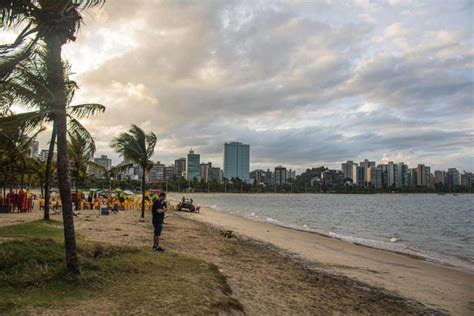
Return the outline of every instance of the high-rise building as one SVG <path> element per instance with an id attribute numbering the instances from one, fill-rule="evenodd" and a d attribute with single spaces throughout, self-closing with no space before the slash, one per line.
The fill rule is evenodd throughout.
<path id="1" fill-rule="evenodd" d="M 381 169 L 382 177 L 382 186 L 383 188 L 387 188 L 389 187 L 388 172 L 388 165 L 386 164 L 380 164 L 376 167 Z"/>
<path id="2" fill-rule="evenodd" d="M 364 179 L 365 181 L 364 186 L 368 185 L 368 183 L 370 180 L 370 173 L 369 168 L 371 167 L 375 167 L 376 165 L 375 161 L 370 161 L 367 159 L 363 160 L 365 161 L 360 162 L 359 167 L 363 169 L 363 171 L 359 171 L 364 174 Z M 359 186 L 361 182 L 358 178 Z"/>
<path id="3" fill-rule="evenodd" d="M 153 165 L 153 166 L 148 175 L 148 181 L 151 182 L 163 181 L 165 178 L 165 164 L 163 164 L 159 161 L 157 161 L 157 163 Z"/>
<path id="4" fill-rule="evenodd" d="M 399 174 L 399 170 L 398 172 L 399 167 L 398 165 L 392 162 L 388 162 L 387 164 L 388 180 L 388 187 L 400 188 L 400 183 Z"/>
<path id="5" fill-rule="evenodd" d="M 212 164 L 213 163 L 210 162 L 206 163 L 201 163 L 200 166 L 200 179 L 206 181 L 204 182 L 208 182 L 210 180 Z"/>
<path id="6" fill-rule="evenodd" d="M 416 187 L 417 185 L 418 176 L 417 175 L 417 169 L 419 168 L 410 168 L 409 171 L 409 186 L 412 187 Z"/>
<path id="7" fill-rule="evenodd" d="M 356 183 L 357 181 L 357 172 L 356 168 L 358 165 L 359 164 L 352 162 L 354 161 L 347 161 L 346 163 L 342 163 L 341 166 L 342 171 L 345 179 L 351 179 L 353 183 Z"/>
<path id="8" fill-rule="evenodd" d="M 165 179 L 174 179 L 176 178 L 175 167 L 174 165 L 169 165 L 164 168 L 164 175 Z"/>
<path id="9" fill-rule="evenodd" d="M 195 151 L 191 149 L 188 154 L 187 156 L 186 165 L 186 179 L 190 181 L 196 179 L 196 180 L 200 180 L 200 155 L 193 152 Z"/>
<path id="10" fill-rule="evenodd" d="M 175 173 L 178 178 L 183 176 L 184 174 L 185 176 L 186 166 L 186 158 L 182 157 L 175 160 Z"/>
<path id="11" fill-rule="evenodd" d="M 467 187 L 472 188 L 473 184 L 474 177 L 472 172 L 467 172 L 464 170 L 461 175 L 461 185 Z"/>
<path id="12" fill-rule="evenodd" d="M 95 158 L 93 159 L 94 163 L 101 166 L 107 171 L 111 169 L 112 167 L 112 160 L 106 155 L 102 155 L 98 158 Z M 101 170 L 97 168 L 90 168 L 93 170 L 91 170 L 94 174 L 95 178 L 99 179 L 103 177 L 104 175 L 104 170 Z"/>
<path id="13" fill-rule="evenodd" d="M 223 174 L 221 168 L 217 167 L 211 167 L 210 172 L 210 180 L 212 181 L 216 181 L 219 183 L 221 183 L 223 179 Z"/>
<path id="14" fill-rule="evenodd" d="M 238 178 L 244 181 L 249 181 L 250 159 L 250 146 L 247 144 L 243 144 L 239 142 L 224 143 L 224 176 L 228 179 L 234 178 Z"/>
<path id="15" fill-rule="evenodd" d="M 439 170 L 435 170 L 434 174 L 435 182 L 435 183 L 439 184 L 443 184 L 444 185 L 446 181 L 446 172 L 444 171 Z"/>
<path id="16" fill-rule="evenodd" d="M 353 184 L 355 184 L 359 186 L 360 187 L 365 187 L 367 181 L 366 180 L 366 168 L 364 167 L 355 167 L 357 176 L 357 179 L 355 183 L 353 180 Z"/>
<path id="17" fill-rule="evenodd" d="M 267 169 L 266 173 L 265 171 L 265 176 L 264 183 L 268 185 L 274 184 L 273 183 L 273 172 L 269 169 Z"/>
<path id="18" fill-rule="evenodd" d="M 285 167 L 282 167 L 281 165 L 276 167 L 275 166 L 274 175 L 274 183 L 277 185 L 282 185 L 287 183 L 287 171 Z"/>
<path id="19" fill-rule="evenodd" d="M 369 171 L 370 176 L 370 180 L 368 182 L 370 186 L 374 189 L 382 189 L 382 169 L 379 167 L 370 166 L 368 169 Z"/>
<path id="20" fill-rule="evenodd" d="M 264 170 L 260 169 L 256 169 L 250 173 L 250 179 L 254 182 L 252 183 L 260 184 L 265 183 L 266 175 Z"/>
<path id="21" fill-rule="evenodd" d="M 416 185 L 419 186 L 429 186 L 431 182 L 430 179 L 430 167 L 426 166 L 423 164 L 418 164 L 417 168 L 416 169 L 416 174 L 417 178 Z"/>
<path id="22" fill-rule="evenodd" d="M 291 169 L 290 169 L 288 170 L 287 171 L 287 180 L 294 179 L 296 179 L 296 171 Z"/>
<path id="23" fill-rule="evenodd" d="M 459 172 L 456 168 L 448 168 L 447 174 L 447 185 L 450 186 L 456 186 L 461 185 L 461 176 Z"/>
<path id="24" fill-rule="evenodd" d="M 398 169 L 399 177 L 398 175 L 399 181 L 399 187 L 405 188 L 409 187 L 408 165 L 402 162 L 401 161 L 398 165 Z"/>
<path id="25" fill-rule="evenodd" d="M 50 150 L 44 149 L 40 151 L 39 157 L 42 161 L 46 161 L 48 157 L 49 151 Z M 57 161 L 57 152 L 54 152 L 53 155 L 53 159 L 51 160 L 56 161 Z"/>

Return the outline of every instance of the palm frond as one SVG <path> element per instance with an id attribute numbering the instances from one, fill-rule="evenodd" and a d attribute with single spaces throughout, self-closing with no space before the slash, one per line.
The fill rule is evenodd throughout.
<path id="1" fill-rule="evenodd" d="M 86 146 L 87 146 L 86 150 L 90 151 L 94 154 L 96 150 L 95 143 L 94 139 L 87 129 L 76 119 L 70 115 L 68 115 L 69 124 L 68 125 L 68 132 L 69 136 L 77 134 L 78 135 L 83 139 L 86 141 Z"/>
<path id="2" fill-rule="evenodd" d="M 77 118 L 82 118 L 97 114 L 98 113 L 103 113 L 106 109 L 104 105 L 99 104 L 91 103 L 89 104 L 84 104 L 69 106 L 67 108 L 68 113 L 73 116 Z"/>

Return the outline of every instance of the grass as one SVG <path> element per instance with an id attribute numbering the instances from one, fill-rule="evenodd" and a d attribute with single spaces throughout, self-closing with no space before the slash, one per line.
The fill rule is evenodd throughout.
<path id="1" fill-rule="evenodd" d="M 0 314 L 11 313 L 40 313 L 46 310 L 56 312 L 73 312 L 85 314 L 100 312 L 104 313 L 189 314 L 200 314 L 204 315 L 234 312 L 243 312 L 242 305 L 231 296 L 231 290 L 225 279 L 216 266 L 203 261 L 171 252 L 159 254 L 147 249 L 87 242 L 83 238 L 78 238 L 78 251 L 81 264 L 81 274 L 77 276 L 69 274 L 65 268 L 61 223 L 49 221 L 37 221 L 12 226 L 0 227 L 0 237 L 9 238 L 0 243 Z"/>

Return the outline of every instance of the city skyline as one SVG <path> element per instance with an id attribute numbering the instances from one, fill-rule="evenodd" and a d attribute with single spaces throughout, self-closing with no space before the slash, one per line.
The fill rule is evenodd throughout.
<path id="1" fill-rule="evenodd" d="M 307 165 L 325 165 L 335 168 L 349 157 L 360 162 L 368 152 L 376 161 L 404 161 L 411 164 L 426 163 L 439 170 L 455 166 L 461 169 L 472 169 L 474 156 L 472 101 L 474 77 L 472 70 L 472 1 L 349 1 L 328 3 L 323 1 L 221 2 L 180 3 L 153 1 L 135 2 L 116 0 L 103 7 L 88 11 L 78 41 L 64 45 L 64 56 L 72 63 L 73 79 L 79 83 L 76 103 L 95 102 L 108 106 L 105 113 L 82 121 L 97 141 L 98 155 L 104 154 L 116 161 L 118 157 L 109 146 L 111 139 L 134 123 L 157 134 L 159 140 L 154 160 L 169 162 L 193 148 L 209 161 L 220 161 L 222 140 L 238 140 L 252 145 L 251 167 L 264 169 L 281 163 L 301 172 Z M 15 35 L 13 30 L 0 33 L 0 43 L 11 42 Z M 45 145 L 49 129 L 38 138 Z"/>

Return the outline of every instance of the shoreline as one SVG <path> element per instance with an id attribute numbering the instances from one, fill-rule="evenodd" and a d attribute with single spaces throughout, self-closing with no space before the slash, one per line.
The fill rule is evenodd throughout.
<path id="1" fill-rule="evenodd" d="M 318 232 L 290 227 L 262 220 L 248 218 L 240 215 L 226 213 L 207 207 L 202 207 L 199 214 L 183 213 L 182 216 L 233 231 L 238 234 L 271 244 L 283 250 L 297 255 L 302 258 L 318 264 L 325 270 L 329 272 L 343 275 L 371 285 L 381 287 L 393 292 L 437 308 L 444 309 L 456 314 L 469 314 L 474 312 L 474 273 L 458 267 L 432 261 L 424 257 L 369 246 L 326 235 Z"/>

